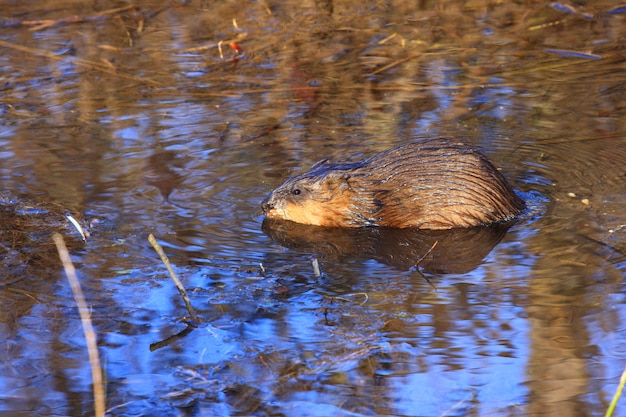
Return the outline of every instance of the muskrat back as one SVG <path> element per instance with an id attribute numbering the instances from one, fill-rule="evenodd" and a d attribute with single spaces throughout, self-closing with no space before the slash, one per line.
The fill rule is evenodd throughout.
<path id="1" fill-rule="evenodd" d="M 476 226 L 511 221 L 520 215 L 525 205 L 500 173 L 483 154 L 471 146 L 443 138 L 423 140 L 395 147 L 360 162 L 344 164 L 333 164 L 326 161 L 317 162 L 308 172 L 287 179 L 273 191 L 263 202 L 262 207 L 266 216 L 306 224 L 331 227 L 347 227 L 378 226 L 402 228 L 441 229 Z"/>

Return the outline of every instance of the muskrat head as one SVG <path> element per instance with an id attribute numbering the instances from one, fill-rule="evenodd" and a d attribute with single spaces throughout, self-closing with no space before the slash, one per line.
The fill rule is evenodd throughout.
<path id="1" fill-rule="evenodd" d="M 273 191 L 269 195 L 262 203 L 262 209 L 268 218 L 287 220 L 303 224 L 332 227 L 344 225 L 347 220 L 350 196 L 353 192 L 350 186 L 350 173 L 342 166 L 330 164 L 325 160 L 317 163 L 307 172 L 287 179 Z"/>

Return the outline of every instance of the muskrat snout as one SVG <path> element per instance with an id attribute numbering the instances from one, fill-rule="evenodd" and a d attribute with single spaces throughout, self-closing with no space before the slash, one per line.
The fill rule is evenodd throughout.
<path id="1" fill-rule="evenodd" d="M 266 214 L 274 208 L 273 203 L 272 205 L 269 201 L 269 197 L 262 202 L 261 207 L 264 213 Z"/>

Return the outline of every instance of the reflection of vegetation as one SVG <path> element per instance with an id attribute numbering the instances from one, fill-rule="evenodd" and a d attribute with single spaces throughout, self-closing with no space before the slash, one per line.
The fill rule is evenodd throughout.
<path id="1" fill-rule="evenodd" d="M 249 351 L 244 362 L 236 361 L 190 367 L 179 367 L 177 373 L 181 380 L 180 385 L 166 395 L 168 399 L 178 406 L 190 406 L 202 401 L 215 402 L 225 401 L 239 413 L 247 415 L 256 415 L 263 412 L 273 416 L 281 407 L 268 400 L 295 397 L 318 386 L 320 395 L 327 395 L 332 386 L 341 386 L 349 383 L 352 374 L 369 379 L 392 358 L 382 351 L 380 347 L 367 340 L 352 340 L 357 345 L 353 348 L 348 347 L 341 353 L 330 351 L 322 352 L 311 358 L 297 358 L 298 352 L 291 350 L 266 352 Z M 362 409 L 388 411 L 386 404 L 377 404 L 373 400 L 365 400 L 359 401 L 349 401 L 338 408 L 357 412 Z M 243 377 L 252 373 L 258 375 L 254 380 L 247 380 Z"/>

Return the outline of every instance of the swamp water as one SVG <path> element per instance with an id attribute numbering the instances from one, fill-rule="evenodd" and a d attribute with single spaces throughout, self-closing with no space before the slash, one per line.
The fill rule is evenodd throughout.
<path id="1" fill-rule="evenodd" d="M 168 2 L 156 0 L 135 5 L 111 1 L 9 2 L 0 3 L 0 178 L 3 193 L 0 202 L 0 416 L 93 416 L 90 365 L 76 306 L 50 237 L 53 230 L 64 234 L 90 307 L 105 378 L 109 416 L 536 416 L 603 416 L 626 364 L 626 90 L 625 9 L 617 2 L 366 2 Z M 357 160 L 411 139 L 439 135 L 457 137 L 481 148 L 533 207 L 532 214 L 508 230 L 422 233 L 369 230 L 344 233 L 310 229 L 283 230 L 263 223 L 259 203 L 282 180 L 322 159 Z M 188 331 L 184 303 L 146 237 L 152 232 L 164 247 L 203 323 Z M 64 217 L 69 212 L 91 228 L 85 243 Z M 626 416 L 623 398 L 613 416 Z M 318 277 L 311 263 L 316 259 L 322 273 Z"/>

